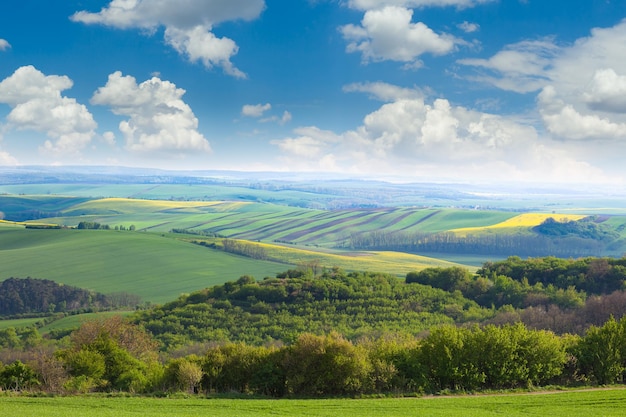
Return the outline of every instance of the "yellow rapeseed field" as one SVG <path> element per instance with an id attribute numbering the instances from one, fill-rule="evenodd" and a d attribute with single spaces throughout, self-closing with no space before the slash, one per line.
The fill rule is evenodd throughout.
<path id="1" fill-rule="evenodd" d="M 490 226 L 453 229 L 452 232 L 463 234 L 464 233 L 505 228 L 527 228 L 537 226 L 544 222 L 546 219 L 551 218 L 559 222 L 574 221 L 587 217 L 586 215 L 556 213 L 524 213 L 499 223 Z"/>
<path id="2" fill-rule="evenodd" d="M 460 266 L 457 264 L 434 258 L 398 252 L 380 251 L 337 252 L 333 253 L 268 243 L 241 241 L 248 244 L 257 246 L 263 249 L 269 258 L 276 259 L 295 265 L 301 264 L 318 263 L 320 267 L 332 268 L 336 266 L 346 270 L 384 271 L 394 274 L 403 275 L 409 272 L 430 267 L 443 267 Z"/>

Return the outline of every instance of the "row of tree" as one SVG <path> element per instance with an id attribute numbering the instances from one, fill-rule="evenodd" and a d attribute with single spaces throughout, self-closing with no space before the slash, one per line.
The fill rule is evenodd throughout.
<path id="1" fill-rule="evenodd" d="M 231 253 L 248 257 L 253 259 L 266 260 L 270 259 L 268 255 L 266 250 L 260 245 L 246 242 L 241 240 L 229 239 L 222 239 L 222 247 L 224 251 Z"/>
<path id="2" fill-rule="evenodd" d="M 36 349 L 25 352 L 6 366 L 0 365 L 0 388 L 7 390 L 37 389 L 50 392 L 124 391 L 134 393 L 185 391 L 189 392 L 258 394 L 278 397 L 291 396 L 348 396 L 366 394 L 384 394 L 437 393 L 447 391 L 473 391 L 542 386 L 548 384 L 573 385 L 583 383 L 609 384 L 623 382 L 626 370 L 626 318 L 619 321 L 611 319 L 602 326 L 590 328 L 585 336 L 558 336 L 551 332 L 530 330 L 522 324 L 463 328 L 447 325 L 434 328 L 423 339 L 387 335 L 374 339 L 363 339 L 354 343 L 333 332 L 325 335 L 301 334 L 291 344 L 283 346 L 255 346 L 239 343 L 213 345 L 199 354 L 191 354 L 159 361 L 155 342 L 145 331 L 118 318 L 88 323 L 72 334 L 68 347 L 56 351 Z"/>
<path id="3" fill-rule="evenodd" d="M 92 221 L 80 221 L 76 228 L 82 230 L 120 230 L 124 231 L 126 230 L 135 231 L 136 229 L 135 225 L 131 225 L 127 227 L 123 225 L 117 225 L 113 227 L 107 224 L 103 224 L 98 222 Z"/>
<path id="4" fill-rule="evenodd" d="M 462 235 L 450 232 L 436 233 L 411 233 L 399 231 L 376 231 L 367 233 L 354 233 L 348 238 L 346 246 L 352 249 L 361 250 L 386 250 L 413 253 L 436 253 L 473 254 L 495 256 L 508 256 L 515 254 L 522 256 L 539 256 L 547 254 L 562 257 L 600 256 L 605 250 L 608 242 L 574 236 L 556 236 L 533 234 L 472 234 Z"/>

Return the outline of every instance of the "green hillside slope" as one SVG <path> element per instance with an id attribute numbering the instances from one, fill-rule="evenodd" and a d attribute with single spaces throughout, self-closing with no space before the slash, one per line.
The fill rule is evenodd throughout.
<path id="1" fill-rule="evenodd" d="M 261 344 L 274 341 L 293 342 L 298 335 L 307 332 L 321 334 L 336 331 L 351 339 L 397 332 L 416 335 L 432 326 L 445 323 L 479 321 L 491 316 L 494 311 L 479 307 L 476 303 L 465 298 L 458 292 L 452 293 L 417 284 L 408 284 L 389 274 L 329 271 L 317 276 L 291 271 L 285 274 L 259 281 L 246 277 L 184 296 L 175 301 L 150 310 L 139 312 L 130 318 L 136 323 L 140 323 L 160 340 L 166 350 L 192 342 L 217 341 L 241 341 L 254 344 Z"/>
<path id="2" fill-rule="evenodd" d="M 125 292 L 140 295 L 143 300 L 158 303 L 168 301 L 182 294 L 231 280 L 235 277 L 252 273 L 256 276 L 272 275 L 284 269 L 286 265 L 250 259 L 204 248 L 199 246 L 154 234 L 99 230 L 77 230 L 71 229 L 45 230 L 20 229 L 5 227 L 0 229 L 0 280 L 12 277 L 28 277 L 46 279 L 104 293 Z"/>
<path id="3" fill-rule="evenodd" d="M 178 201 L 108 198 L 82 202 L 62 211 L 59 217 L 45 219 L 49 222 L 74 226 L 83 220 L 128 227 L 131 223 L 140 230 L 166 232 L 172 229 L 187 229 L 199 232 L 214 233 L 233 238 L 271 242 L 285 242 L 333 247 L 346 245 L 351 235 L 383 231 L 387 232 L 422 233 L 442 232 L 461 227 L 485 227 L 502 222 L 515 216 L 513 212 L 417 208 L 411 207 L 338 210 L 315 210 L 264 203 L 221 201 Z"/>

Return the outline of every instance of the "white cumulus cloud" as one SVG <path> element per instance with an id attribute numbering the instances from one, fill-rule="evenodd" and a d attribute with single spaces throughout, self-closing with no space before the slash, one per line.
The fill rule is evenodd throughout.
<path id="1" fill-rule="evenodd" d="M 583 99 L 588 103 L 590 108 L 597 110 L 615 113 L 626 113 L 626 74 L 622 75 L 617 74 L 613 68 L 607 69 L 600 69 L 595 72 L 587 90 L 583 95 Z"/>
<path id="2" fill-rule="evenodd" d="M 467 33 L 472 33 L 477 31 L 480 29 L 480 25 L 466 21 L 463 22 L 457 25 L 457 27 Z"/>
<path id="3" fill-rule="evenodd" d="M 138 84 L 133 76 L 124 76 L 119 71 L 110 75 L 105 86 L 99 88 L 94 94 L 91 100 L 93 104 L 109 106 L 114 114 L 130 117 L 120 123 L 119 128 L 126 141 L 126 148 L 132 151 L 184 154 L 199 152 L 211 152 L 210 145 L 206 138 L 198 131 L 198 121 L 190 107 L 182 100 L 185 90 L 178 88 L 171 82 L 162 80 L 156 77 Z"/>
<path id="4" fill-rule="evenodd" d="M 25 66 L 18 69 L 10 76 L 0 82 L 0 103 L 8 104 L 12 109 L 7 117 L 8 127 L 23 130 L 32 130 L 45 133 L 50 139 L 45 142 L 42 149 L 53 153 L 69 155 L 78 153 L 90 143 L 94 135 L 97 125 L 88 109 L 74 99 L 61 95 L 62 91 L 70 89 L 74 82 L 67 76 L 51 75 L 47 76 L 32 66 Z"/>
<path id="5" fill-rule="evenodd" d="M 383 104 L 379 109 L 365 116 L 360 126 L 339 134 L 314 127 L 296 129 L 293 136 L 272 142 L 281 152 L 282 166 L 313 171 L 321 169 L 378 176 L 391 175 L 423 179 L 459 179 L 512 181 L 585 182 L 608 178 L 601 170 L 555 143 L 542 138 L 534 127 L 514 118 L 480 112 L 451 104 L 448 100 L 441 98 L 428 102 L 421 98 L 408 98 Z"/>
<path id="6" fill-rule="evenodd" d="M 222 22 L 236 20 L 252 20 L 257 18 L 265 8 L 265 0 L 234 0 L 222 1 L 188 0 L 183 1 L 175 0 L 113 0 L 98 12 L 79 11 L 71 17 L 72 21 L 88 24 L 100 24 L 120 29 L 138 28 L 153 32 L 160 26 L 165 26 L 165 41 L 181 54 L 193 62 L 200 61 L 208 68 L 219 66 L 228 74 L 242 79 L 246 75 L 232 64 L 231 59 L 239 51 L 236 42 L 226 37 L 217 37 L 213 32 L 214 26 Z"/>
<path id="7" fill-rule="evenodd" d="M 453 36 L 446 34 L 437 34 L 422 22 L 412 23 L 413 11 L 403 7 L 389 6 L 380 9 L 366 11 L 360 26 L 351 24 L 341 27 L 342 36 L 349 42 L 347 48 L 347 52 L 360 52 L 363 62 L 392 60 L 407 63 L 414 67 L 419 67 L 421 63 L 418 58 L 425 53 L 437 55 L 443 55 L 453 51 L 457 42 Z"/>
<path id="8" fill-rule="evenodd" d="M 602 117 L 597 114 L 584 114 L 575 109 L 572 104 L 568 104 L 558 97 L 557 93 L 554 87 L 548 85 L 540 94 L 538 100 L 542 117 L 548 131 L 559 137 L 569 139 L 626 139 L 626 123 L 621 123 L 613 121 L 606 117 Z"/>
<path id="9" fill-rule="evenodd" d="M 370 97 L 377 99 L 384 102 L 390 102 L 403 99 L 419 98 L 423 96 L 422 92 L 418 89 L 405 88 L 383 82 L 369 82 L 365 83 L 355 83 L 349 84 L 343 87 L 343 92 L 358 92 L 370 94 Z"/>
<path id="10" fill-rule="evenodd" d="M 363 10 L 369 10 L 381 8 L 387 6 L 393 6 L 413 8 L 430 7 L 446 7 L 453 6 L 460 9 L 474 7 L 481 4 L 492 2 L 497 0 L 349 0 L 348 4 L 352 8 Z"/>
<path id="11" fill-rule="evenodd" d="M 561 139 L 584 140 L 611 140 L 613 145 L 593 148 L 590 152 L 617 152 L 616 146 L 626 143 L 626 100 L 623 96 L 626 92 L 626 63 L 623 46 L 626 42 L 626 20 L 612 27 L 593 29 L 588 37 L 579 39 L 571 45 L 563 48 L 555 60 L 549 73 L 550 83 L 541 93 L 538 98 L 538 104 L 546 128 Z"/>
<path id="12" fill-rule="evenodd" d="M 539 91 L 537 98 L 537 108 L 546 130 L 556 139 L 578 141 L 611 140 L 614 146 L 626 146 L 626 66 L 623 46 L 626 42 L 626 19 L 612 27 L 592 29 L 589 36 L 578 39 L 569 45 L 557 45 L 552 39 L 528 40 L 508 46 L 488 59 L 465 59 L 457 62 L 486 72 L 469 78 L 491 84 L 501 89 L 523 93 Z M 587 156 L 606 154 L 617 151 L 609 146 L 597 146 L 587 148 Z"/>
<path id="13" fill-rule="evenodd" d="M 247 104 L 242 107 L 241 115 L 249 117 L 261 117 L 265 112 L 270 110 L 272 107 L 270 103 L 260 104 L 253 105 Z"/>

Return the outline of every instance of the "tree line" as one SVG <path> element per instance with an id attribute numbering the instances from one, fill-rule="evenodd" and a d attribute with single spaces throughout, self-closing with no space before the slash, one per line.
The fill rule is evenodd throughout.
<path id="1" fill-rule="evenodd" d="M 134 307 L 142 303 L 139 296 L 120 292 L 106 295 L 72 286 L 60 284 L 50 280 L 29 278 L 16 278 L 12 277 L 0 282 L 0 316 L 22 316 L 84 311 L 90 311 L 126 307 Z"/>
<path id="2" fill-rule="evenodd" d="M 501 256 L 509 256 L 515 254 L 521 256 L 539 256 L 547 254 L 560 257 L 600 256 L 608 246 L 606 242 L 597 240 L 568 235 L 559 237 L 534 234 L 523 235 L 513 234 L 475 234 L 459 235 L 451 232 L 435 233 L 416 233 L 385 231 L 376 231 L 367 233 L 354 233 L 350 235 L 346 243 L 347 247 L 357 250 L 384 250 L 414 253 L 456 253 Z"/>
<path id="3" fill-rule="evenodd" d="M 0 362 L 0 388 L 4 390 L 37 390 L 53 393 L 119 392 L 142 393 L 186 392 L 193 393 L 238 393 L 283 397 L 309 397 L 458 392 L 473 392 L 485 390 L 538 387 L 555 384 L 565 386 L 622 383 L 626 374 L 626 319 L 616 320 L 612 318 L 600 327 L 592 326 L 584 336 L 559 336 L 549 331 L 527 329 L 523 324 L 460 327 L 449 325 L 436 326 L 421 338 L 386 333 L 377 338 L 363 338 L 353 342 L 334 332 L 320 335 L 301 333 L 290 344 L 257 346 L 241 343 L 213 344 L 196 353 L 182 353 L 159 357 L 155 340 L 141 328 L 118 317 L 107 320 L 87 322 L 70 336 L 68 343 L 56 350 L 39 346 L 20 352 L 1 350 L 0 357 L 5 360 L 12 355 L 12 360 L 5 365 Z"/>
<path id="4" fill-rule="evenodd" d="M 98 222 L 92 221 L 80 221 L 76 227 L 77 229 L 82 230 L 113 230 L 111 229 L 124 231 L 128 230 L 131 231 L 135 231 L 136 229 L 135 225 L 131 225 L 127 227 L 124 225 L 117 225 L 113 227 L 107 224 L 103 224 Z"/>

